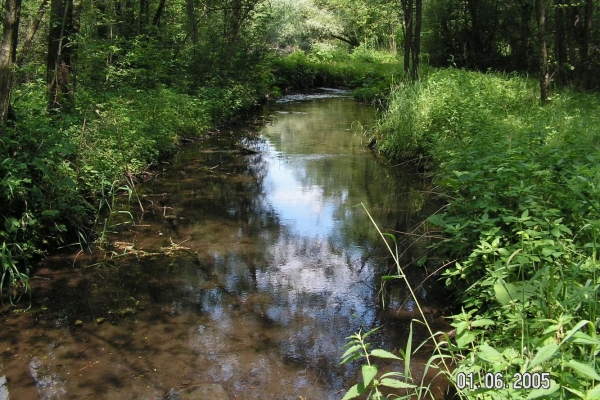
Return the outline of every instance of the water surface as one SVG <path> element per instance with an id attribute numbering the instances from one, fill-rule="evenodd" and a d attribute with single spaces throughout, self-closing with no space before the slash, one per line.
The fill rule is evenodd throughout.
<path id="1" fill-rule="evenodd" d="M 33 280 L 35 297 L 32 311 L 19 316 L 4 314 L 5 325 L 0 335 L 2 374 L 8 376 L 11 398 L 176 398 L 176 392 L 186 388 L 204 391 L 206 398 L 309 399 L 338 399 L 359 378 L 359 364 L 339 366 L 345 337 L 359 330 L 385 326 L 372 340 L 389 351 L 404 347 L 415 302 L 400 285 L 386 298 L 399 313 L 381 311 L 380 277 L 392 267 L 381 240 L 360 203 L 364 203 L 384 231 L 410 232 L 427 210 L 427 185 L 418 176 L 379 163 L 367 148 L 362 132 L 374 124 L 375 111 L 336 91 L 324 91 L 316 94 L 291 96 L 265 108 L 259 119 L 267 122 L 261 128 L 244 127 L 241 133 L 222 131 L 201 144 L 187 144 L 171 163 L 161 165 L 151 180 L 135 187 L 143 212 L 134 197 L 127 214 L 117 213 L 100 221 L 113 231 L 111 252 L 101 255 L 55 255 L 44 262 Z M 409 264 L 420 257 L 427 243 L 404 240 L 400 241 L 403 263 Z M 418 288 L 418 299 L 435 307 L 436 300 L 429 280 Z M 431 271 L 413 265 L 406 270 L 416 287 Z"/>

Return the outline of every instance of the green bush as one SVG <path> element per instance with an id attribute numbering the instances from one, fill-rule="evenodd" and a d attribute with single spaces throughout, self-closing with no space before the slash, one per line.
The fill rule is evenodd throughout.
<path id="1" fill-rule="evenodd" d="M 29 290 L 28 275 L 30 260 L 56 246 L 76 243 L 93 238 L 90 225 L 108 200 L 117 191 L 132 185 L 134 177 L 148 168 L 160 158 L 170 155 L 176 150 L 180 137 L 192 137 L 201 135 L 209 129 L 239 118 L 242 112 L 257 105 L 270 83 L 270 76 L 266 75 L 251 84 L 231 81 L 215 82 L 215 86 L 200 88 L 194 96 L 160 85 L 143 90 L 123 85 L 117 92 L 107 91 L 100 96 L 94 91 L 81 90 L 77 93 L 76 108 L 71 114 L 52 116 L 46 110 L 45 83 L 41 80 L 31 82 L 16 89 L 15 96 L 20 99 L 18 119 L 15 127 L 0 139 L 0 201 L 4 204 L 0 229 L 2 273 L 0 280 L 0 294 L 10 293 L 10 301 Z"/>
<path id="2" fill-rule="evenodd" d="M 354 97 L 361 101 L 374 102 L 382 102 L 388 95 L 395 82 L 403 76 L 402 64 L 392 55 L 387 52 L 368 50 L 360 47 L 351 54 L 337 50 L 318 49 L 314 52 L 307 54 L 301 51 L 297 51 L 287 56 L 276 57 L 273 61 L 274 85 L 285 90 L 298 89 L 306 89 L 318 87 L 346 87 L 352 89 Z"/>
<path id="3" fill-rule="evenodd" d="M 430 74 L 423 83 L 404 84 L 393 93 L 388 111 L 379 125 L 379 150 L 395 158 L 419 160 L 426 159 L 435 170 L 434 181 L 447 196 L 449 203 L 442 213 L 429 217 L 429 222 L 442 228 L 444 239 L 435 246 L 448 264 L 443 274 L 446 284 L 452 287 L 464 311 L 454 317 L 455 339 L 447 348 L 459 363 L 455 373 L 474 374 L 477 384 L 484 382 L 485 372 L 505 374 L 512 382 L 514 373 L 548 373 L 549 388 L 537 390 L 517 390 L 511 387 L 500 390 L 462 390 L 466 397 L 473 398 L 484 391 L 489 398 L 596 398 L 600 390 L 599 339 L 597 335 L 600 323 L 598 311 L 600 284 L 600 263 L 598 259 L 600 227 L 600 99 L 596 96 L 565 91 L 555 94 L 552 104 L 542 107 L 538 105 L 535 83 L 525 78 L 451 70 L 443 70 Z"/>

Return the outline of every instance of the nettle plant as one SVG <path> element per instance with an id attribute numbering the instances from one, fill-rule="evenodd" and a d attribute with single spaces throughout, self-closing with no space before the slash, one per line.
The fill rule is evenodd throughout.
<path id="1" fill-rule="evenodd" d="M 535 146 L 531 144 L 531 135 L 511 137 L 510 143 L 498 137 L 472 140 L 468 156 L 462 161 L 451 162 L 454 173 L 442 183 L 454 189 L 454 199 L 444 213 L 430 218 L 430 222 L 443 228 L 447 238 L 437 245 L 446 253 L 460 260 L 443 273 L 447 284 L 454 287 L 466 311 L 453 317 L 457 340 L 451 350 L 454 356 L 462 360 L 453 374 L 473 374 L 481 386 L 488 372 L 506 374 L 509 384 L 507 388 L 474 390 L 468 394 L 475 396 L 487 391 L 486 398 L 596 398 L 600 395 L 600 366 L 597 360 L 600 350 L 598 305 L 600 284 L 600 264 L 598 260 L 600 216 L 598 180 L 600 165 L 594 156 L 581 157 L 581 149 L 574 146 Z M 524 373 L 538 373 L 549 372 L 550 385 L 546 387 L 513 388 L 510 382 Z"/>

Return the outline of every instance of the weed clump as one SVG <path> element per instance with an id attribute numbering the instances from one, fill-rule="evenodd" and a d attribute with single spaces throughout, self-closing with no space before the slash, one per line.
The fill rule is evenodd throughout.
<path id="1" fill-rule="evenodd" d="M 459 364 L 452 376 L 474 377 L 474 385 L 458 387 L 466 398 L 485 392 L 498 398 L 567 398 L 574 394 L 583 398 L 596 398 L 599 392 L 600 368 L 597 356 L 600 350 L 599 323 L 600 264 L 598 257 L 600 230 L 600 100 L 597 96 L 565 91 L 558 92 L 549 106 L 538 106 L 535 83 L 523 77 L 478 73 L 451 69 L 433 72 L 422 82 L 403 84 L 392 93 L 389 108 L 377 129 L 379 150 L 393 158 L 421 162 L 426 159 L 434 170 L 433 179 L 446 195 L 449 203 L 442 213 L 430 217 L 428 221 L 442 228 L 445 238 L 436 244 L 438 254 L 451 262 L 443 274 L 446 284 L 454 290 L 464 312 L 453 316 L 456 338 L 446 349 Z M 484 384 L 488 373 L 502 373 L 506 378 L 506 387 L 498 388 Z M 545 384 L 516 387 L 513 383 L 525 375 L 543 377 Z"/>

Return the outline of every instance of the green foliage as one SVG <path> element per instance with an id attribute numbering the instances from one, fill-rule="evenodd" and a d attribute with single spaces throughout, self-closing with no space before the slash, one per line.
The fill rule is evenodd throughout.
<path id="1" fill-rule="evenodd" d="M 524 121 L 521 112 L 524 108 L 532 108 L 537 100 L 534 83 L 525 79 L 506 75 L 482 74 L 453 69 L 445 69 L 432 72 L 421 82 L 405 82 L 396 87 L 390 97 L 389 108 L 378 126 L 377 133 L 382 139 L 379 145 L 379 150 L 393 158 L 402 159 L 423 156 L 432 152 L 432 146 L 441 139 L 445 143 L 466 146 L 471 139 L 470 131 L 485 136 L 492 125 L 507 131 L 523 128 L 528 121 Z"/>
<path id="2" fill-rule="evenodd" d="M 29 289 L 27 277 L 31 260 L 51 248 L 94 239 L 91 225 L 101 221 L 100 213 L 111 213 L 105 219 L 105 232 L 112 224 L 112 200 L 118 193 L 135 191 L 136 176 L 176 150 L 181 137 L 201 137 L 207 130 L 233 121 L 261 102 L 270 89 L 273 79 L 267 62 L 266 21 L 270 14 L 265 3 L 254 0 L 241 0 L 234 9 L 217 0 L 208 7 L 189 7 L 194 2 L 170 1 L 160 12 L 151 1 L 149 11 L 125 1 L 117 10 L 112 1 L 99 0 L 94 2 L 83 2 L 77 9 L 78 33 L 71 38 L 71 65 L 66 66 L 65 73 L 77 72 L 65 78 L 75 102 L 58 114 L 49 114 L 47 108 L 45 58 L 47 36 L 38 32 L 31 53 L 17 70 L 17 84 L 13 93 L 13 105 L 18 117 L 13 127 L 0 140 L 0 200 L 3 204 L 0 227 L 2 274 L 0 289 L 2 295 L 8 293 L 11 301 Z M 26 5 L 23 16 L 28 25 L 38 15 L 36 2 Z"/>
<path id="3" fill-rule="evenodd" d="M 274 83 L 277 87 L 287 89 L 304 89 L 322 86 L 329 87 L 347 87 L 353 89 L 353 94 L 357 99 L 370 102 L 381 103 L 387 96 L 394 84 L 403 74 L 402 64 L 392 55 L 387 52 L 371 50 L 361 46 L 354 53 L 321 47 L 308 54 L 301 51 L 297 51 L 287 56 L 278 57 L 273 60 L 273 65 L 275 78 Z"/>
<path id="4" fill-rule="evenodd" d="M 393 3 L 383 0 L 372 1 L 368 3 L 358 0 L 272 0 L 270 10 L 270 18 L 267 28 L 266 35 L 270 44 L 277 48 L 298 48 L 304 51 L 313 51 L 317 46 L 335 44 L 342 47 L 346 50 L 366 43 L 377 48 L 391 50 L 394 44 L 395 32 L 399 27 L 399 20 Z"/>
<path id="5" fill-rule="evenodd" d="M 414 349 L 412 341 L 413 327 L 411 323 L 405 351 L 401 351 L 401 358 L 383 349 L 370 350 L 371 344 L 364 340 L 379 329 L 378 327 L 364 334 L 360 331 L 346 338 L 348 341 L 346 345 L 347 349 L 341 358 L 342 364 L 355 361 L 364 358 L 367 363 L 362 365 L 362 372 L 363 382 L 355 385 L 348 390 L 343 399 L 350 399 L 358 397 L 366 393 L 368 399 L 379 400 L 384 398 L 381 389 L 393 389 L 393 393 L 387 395 L 386 398 L 411 399 L 434 398 L 430 387 L 432 382 L 425 382 L 429 370 L 437 370 L 439 375 L 451 377 L 451 371 L 447 362 L 450 356 L 443 353 L 446 342 L 439 339 L 441 333 L 434 333 L 425 315 L 412 286 L 404 273 L 399 261 L 398 246 L 395 236 L 381 231 L 366 207 L 362 204 L 370 220 L 385 243 L 388 251 L 392 258 L 396 267 L 396 275 L 382 277 L 382 284 L 390 280 L 403 280 L 416 304 L 422 319 L 421 323 L 426 327 L 430 334 L 429 338 Z M 411 371 L 411 359 L 425 344 L 430 342 L 434 344 L 435 351 L 424 366 L 420 381 L 413 377 Z M 387 372 L 376 379 L 378 375 L 378 367 L 371 362 L 371 357 L 398 360 L 404 359 L 404 372 Z M 402 394 L 398 394 L 399 389 Z"/>
<path id="6" fill-rule="evenodd" d="M 401 358 L 383 349 L 376 349 L 370 350 L 371 345 L 365 340 L 379 329 L 378 327 L 363 334 L 361 331 L 347 337 L 348 342 L 345 346 L 347 349 L 341 358 L 341 364 L 352 362 L 363 358 L 367 362 L 361 367 L 362 382 L 351 387 L 346 393 L 342 399 L 345 400 L 356 398 L 366 393 L 368 399 L 383 399 L 385 395 L 380 391 L 385 388 L 400 389 L 407 390 L 411 394 L 404 396 L 394 396 L 394 398 L 411 398 L 413 394 L 417 394 L 417 386 L 407 381 L 413 380 L 410 376 L 410 369 L 406 369 L 405 373 L 391 372 L 386 373 L 379 376 L 379 371 L 377 366 L 371 362 L 373 358 L 401 360 Z M 407 365 L 409 365 L 411 356 L 410 347 L 412 339 L 412 325 L 411 327 L 406 355 Z"/>
<path id="7" fill-rule="evenodd" d="M 550 106 L 540 107 L 535 99 L 534 85 L 522 78 L 448 70 L 431 74 L 424 83 L 406 84 L 394 93 L 389 110 L 379 129 L 381 150 L 394 157 L 426 159 L 435 171 L 435 181 L 449 197 L 449 204 L 442 213 L 429 218 L 429 222 L 442 228 L 445 238 L 436 245 L 438 252 L 453 261 L 443 274 L 447 284 L 453 288 L 466 311 L 453 317 L 457 337 L 449 350 L 460 363 L 455 373 L 475 374 L 478 385 L 483 383 L 487 372 L 503 372 L 512 383 L 514 374 L 547 372 L 552 385 L 544 390 L 522 390 L 511 387 L 498 391 L 465 391 L 468 398 L 485 392 L 491 398 L 593 398 L 598 391 L 600 341 L 597 337 L 600 281 L 598 254 L 600 231 L 600 134 L 598 116 L 600 101 L 596 96 L 560 92 Z"/>

